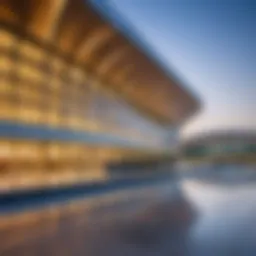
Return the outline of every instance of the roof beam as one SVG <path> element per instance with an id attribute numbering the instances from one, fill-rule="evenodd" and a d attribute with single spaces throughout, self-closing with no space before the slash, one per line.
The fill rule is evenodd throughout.
<path id="1" fill-rule="evenodd" d="M 52 40 L 56 34 L 56 29 L 59 23 L 61 17 L 65 9 L 67 2 L 67 0 L 37 0 L 32 2 L 32 5 L 35 5 L 35 7 L 31 8 L 28 22 L 27 26 L 30 31 L 37 36 L 44 39 L 45 40 Z"/>
<path id="2" fill-rule="evenodd" d="M 115 35 L 114 31 L 107 26 L 103 25 L 91 31 L 86 37 L 81 44 L 76 53 L 76 58 L 81 61 L 87 60 L 87 59 L 91 58 L 92 55 L 107 42 L 111 40 Z"/>
<path id="3" fill-rule="evenodd" d="M 96 69 L 97 74 L 102 75 L 106 75 L 118 62 L 119 61 L 125 57 L 129 51 L 129 47 L 127 46 L 123 46 L 118 49 L 117 49 L 113 52 L 109 52 L 104 58 Z"/>

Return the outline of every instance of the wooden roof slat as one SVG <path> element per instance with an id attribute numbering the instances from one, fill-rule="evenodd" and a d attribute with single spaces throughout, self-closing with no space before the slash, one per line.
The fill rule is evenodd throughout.
<path id="1" fill-rule="evenodd" d="M 105 24 L 100 18 L 99 20 L 95 13 L 91 12 L 90 8 L 85 5 L 84 1 L 80 0 L 69 0 L 64 13 L 60 22 L 57 33 L 57 44 L 59 44 L 61 49 L 68 52 L 76 53 L 83 43 L 87 38 L 91 37 L 91 32 L 98 28 L 104 26 L 105 28 Z"/>
<path id="2" fill-rule="evenodd" d="M 98 76 L 102 81 L 106 81 L 107 86 L 119 92 L 123 96 L 140 111 L 147 113 L 150 117 L 165 123 L 179 123 L 196 110 L 199 106 L 198 102 L 183 88 L 179 84 L 175 79 L 164 71 L 151 59 L 118 31 L 108 23 L 84 0 L 4 0 L 0 2 L 0 18 L 4 20 L 18 25 L 29 31 L 35 36 L 44 41 L 49 41 L 55 47 L 70 55 L 70 59 L 74 59 L 90 69 L 90 71 Z"/>
<path id="3" fill-rule="evenodd" d="M 84 62 L 91 66 L 96 70 L 101 63 L 104 62 L 105 58 L 108 58 L 109 54 L 112 54 L 117 51 L 121 48 L 127 45 L 123 38 L 118 35 L 115 35 L 112 39 L 108 41 L 101 45 L 102 46 L 95 51 L 91 53 L 90 58 L 85 59 Z"/>
<path id="4" fill-rule="evenodd" d="M 122 84 L 122 83 L 127 77 L 127 76 L 131 74 L 132 69 L 132 65 L 130 64 L 131 65 L 127 65 L 123 67 L 122 65 L 120 69 L 120 65 L 119 64 L 119 68 L 115 69 L 112 73 L 112 75 L 109 75 L 109 80 L 114 84 Z"/>
<path id="5" fill-rule="evenodd" d="M 67 2 L 67 0 L 41 0 L 40 5 L 36 5 L 34 2 L 35 6 L 33 9 L 35 11 L 31 11 L 30 18 L 28 26 L 28 28 L 31 32 L 39 37 L 44 39 L 47 40 L 51 40 L 54 38 L 60 19 L 64 12 Z"/>
<path id="6" fill-rule="evenodd" d="M 104 58 L 96 69 L 96 73 L 100 75 L 105 75 L 112 70 L 110 69 L 113 68 L 121 59 L 126 57 L 129 52 L 129 46 L 123 46 L 113 51 L 115 52 L 109 52 L 107 56 Z"/>
<path id="7" fill-rule="evenodd" d="M 115 35 L 114 31 L 109 28 L 108 26 L 104 25 L 100 26 L 95 29 L 91 30 L 89 34 L 83 40 L 75 54 L 76 58 L 77 59 L 82 62 L 83 61 L 90 58 L 93 54 L 94 53 L 106 43 L 112 39 Z"/>

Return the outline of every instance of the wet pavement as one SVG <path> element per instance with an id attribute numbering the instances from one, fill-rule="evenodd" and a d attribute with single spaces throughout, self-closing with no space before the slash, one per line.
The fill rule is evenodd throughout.
<path id="1" fill-rule="evenodd" d="M 250 179 L 240 179 L 244 175 L 238 171 L 233 174 L 223 172 L 214 174 L 211 169 L 211 175 L 198 178 L 196 174 L 188 177 L 183 176 L 178 185 L 170 182 L 169 187 L 175 187 L 175 191 L 171 189 L 163 189 L 163 186 L 154 187 L 154 191 L 146 193 L 151 199 L 144 203 L 135 200 L 130 197 L 126 197 L 126 203 L 114 204 L 110 206 L 96 207 L 96 209 L 65 217 L 58 218 L 58 228 L 56 233 L 56 223 L 49 224 L 50 229 L 55 232 L 47 232 L 35 239 L 27 240 L 27 244 L 22 242 L 4 251 L 1 255 L 85 255 L 102 256 L 129 255 L 136 256 L 153 255 L 212 256 L 237 256 L 256 256 L 256 182 L 252 181 L 250 173 Z M 152 197 L 157 191 L 165 196 Z M 44 224 L 35 230 L 43 230 Z M 241 175 L 235 178 L 234 175 Z"/>
<path id="2" fill-rule="evenodd" d="M 207 183 L 192 181 L 187 181 L 183 183 L 183 188 L 188 197 L 190 202 L 194 204 L 198 214 L 198 219 L 190 234 L 192 244 L 191 251 L 192 255 L 218 255 L 222 256 L 231 255 L 236 255 L 251 256 L 256 255 L 256 184 L 235 184 L 237 186 L 212 183 Z"/>
<path id="3" fill-rule="evenodd" d="M 90 242 L 91 250 L 88 255 L 163 255 L 216 256 L 256 256 L 256 183 L 226 184 L 215 182 L 192 180 L 184 180 L 181 186 L 185 197 L 175 202 L 164 202 L 135 215 L 128 221 L 124 219 L 116 225 L 106 225 L 103 229 L 110 235 L 107 240 L 103 239 L 104 243 L 98 248 L 100 251 L 96 253 L 95 249 L 97 246 Z M 123 224 L 128 222 L 128 226 Z M 101 230 L 99 236 L 102 236 Z M 110 234 L 107 230 L 111 230 Z"/>
<path id="4" fill-rule="evenodd" d="M 132 218 L 128 220 L 128 227 L 124 225 L 127 221 L 123 219 L 119 225 L 111 226 L 110 230 L 115 230 L 112 236 L 112 249 L 115 248 L 108 255 L 162 255 L 217 256 L 237 256 L 256 256 L 256 172 L 253 174 L 256 169 L 250 168 L 233 167 L 234 173 L 230 172 L 231 166 L 227 168 L 222 167 L 222 172 L 216 171 L 216 169 L 205 170 L 206 175 L 198 177 L 195 175 L 188 178 L 184 177 L 180 183 L 182 196 L 170 202 L 163 202 L 149 208 L 143 212 L 136 213 Z M 107 242 L 109 246 L 111 243 Z"/>

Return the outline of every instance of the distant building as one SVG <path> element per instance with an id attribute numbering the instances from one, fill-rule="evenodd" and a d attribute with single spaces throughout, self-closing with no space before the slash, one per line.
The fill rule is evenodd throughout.
<path id="1" fill-rule="evenodd" d="M 256 132 L 224 131 L 226 132 L 218 132 L 206 134 L 193 138 L 184 142 L 181 146 L 180 151 L 183 158 L 188 159 L 212 160 L 217 161 L 223 161 L 227 160 L 230 161 L 239 160 L 246 161 L 252 162 L 250 161 L 256 162 Z"/>

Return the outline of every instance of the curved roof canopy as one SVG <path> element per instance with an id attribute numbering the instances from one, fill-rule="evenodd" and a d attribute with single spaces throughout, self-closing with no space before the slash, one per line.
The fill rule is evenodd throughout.
<path id="1" fill-rule="evenodd" d="M 139 110 L 164 124 L 177 124 L 183 122 L 187 117 L 191 115 L 198 109 L 199 105 L 198 101 L 186 90 L 182 88 L 179 82 L 165 72 L 150 58 L 143 52 L 143 48 L 140 49 L 102 18 L 86 1 L 80 0 L 25 0 L 21 1 L 11 0 L 2 0 L 0 8 L 0 19 L 16 25 L 27 31 L 41 40 L 46 42 L 61 50 L 65 55 L 69 56 L 75 61 L 85 66 L 91 73 L 96 75 L 110 89 L 114 90 L 124 97 Z"/>

